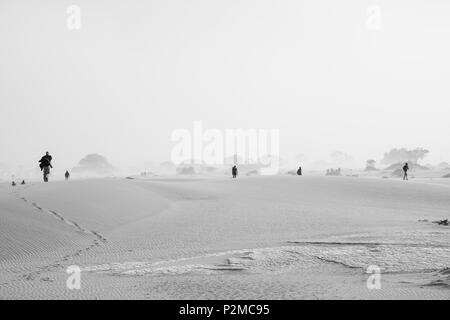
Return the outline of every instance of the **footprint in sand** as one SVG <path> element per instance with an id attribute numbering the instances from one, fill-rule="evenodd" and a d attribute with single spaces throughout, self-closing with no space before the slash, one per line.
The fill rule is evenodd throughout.
<path id="1" fill-rule="evenodd" d="M 43 209 L 35 203 L 33 201 L 32 206 L 41 211 L 43 211 Z"/>

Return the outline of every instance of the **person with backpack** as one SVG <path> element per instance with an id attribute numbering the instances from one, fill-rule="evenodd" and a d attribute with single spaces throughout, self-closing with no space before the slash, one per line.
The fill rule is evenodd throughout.
<path id="1" fill-rule="evenodd" d="M 49 153 L 48 150 L 45 155 L 39 160 L 40 166 L 41 171 L 43 171 L 43 176 L 44 182 L 48 182 L 48 176 L 50 173 L 50 168 L 53 168 L 51 163 L 52 159 L 52 157 Z"/>

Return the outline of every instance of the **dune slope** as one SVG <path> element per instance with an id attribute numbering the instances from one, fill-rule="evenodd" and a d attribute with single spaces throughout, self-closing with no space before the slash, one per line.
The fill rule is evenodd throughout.
<path id="1" fill-rule="evenodd" d="M 434 225 L 431 221 L 447 217 L 450 204 L 450 189 L 446 185 L 360 178 L 327 177 L 247 177 L 234 180 L 226 178 L 196 179 L 157 178 L 148 180 L 100 179 L 38 183 L 13 188 L 5 185 L 0 186 L 0 298 L 122 298 L 183 298 L 269 298 L 306 299 L 349 298 L 353 299 L 440 298 L 447 299 L 449 295 L 448 262 L 450 258 L 449 227 Z M 66 268 L 71 265 L 81 266 L 83 287 L 79 290 L 68 290 Z M 368 266 L 377 266 L 382 272 L 382 290 L 368 290 L 366 283 Z"/>

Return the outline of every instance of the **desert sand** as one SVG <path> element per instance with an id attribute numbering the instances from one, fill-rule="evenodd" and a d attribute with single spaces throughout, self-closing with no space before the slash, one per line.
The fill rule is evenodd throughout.
<path id="1" fill-rule="evenodd" d="M 333 299 L 450 299 L 450 228 L 436 224 L 431 221 L 448 218 L 450 203 L 450 184 L 440 179 L 408 181 L 357 177 L 255 176 L 235 179 L 224 177 L 160 177 L 145 179 L 108 178 L 64 181 L 38 182 L 12 187 L 7 183 L 0 184 L 0 299 Z M 67 289 L 67 268 L 73 264 L 81 268 L 81 288 L 72 290 Z M 379 266 L 381 288 L 369 290 L 367 284 L 369 266 Z"/>

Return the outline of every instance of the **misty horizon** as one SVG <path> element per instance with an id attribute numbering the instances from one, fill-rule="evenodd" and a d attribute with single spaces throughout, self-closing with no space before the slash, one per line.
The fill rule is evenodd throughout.
<path id="1" fill-rule="evenodd" d="M 328 1 L 326 6 L 313 1 L 245 2 L 232 1 L 226 5 L 208 1 L 194 1 L 189 4 L 173 0 L 163 4 L 155 2 L 137 3 L 131 6 L 109 1 L 79 1 L 81 28 L 69 30 L 67 4 L 48 1 L 32 2 L 28 4 L 6 1 L 0 5 L 0 33 L 4 49 L 0 53 L 0 105 L 2 124 L 0 131 L 0 162 L 10 166 L 32 168 L 45 151 L 51 151 L 58 166 L 71 168 L 88 153 L 103 154 L 113 164 L 124 167 L 150 161 L 159 162 L 169 160 L 172 148 L 171 134 L 180 127 L 192 131 L 193 121 L 202 120 L 205 128 L 230 129 L 280 129 L 280 158 L 295 159 L 297 154 L 306 154 L 311 161 L 328 161 L 331 152 L 340 151 L 354 158 L 355 165 L 363 166 L 367 159 L 379 159 L 392 148 L 425 148 L 431 151 L 423 161 L 436 164 L 450 159 L 450 148 L 443 137 L 450 135 L 447 113 L 450 101 L 449 62 L 450 47 L 447 40 L 450 35 L 450 4 L 443 1 L 395 1 L 380 3 L 379 24 L 372 28 L 371 1 L 350 1 L 344 4 Z"/>

